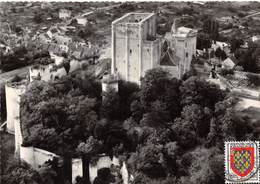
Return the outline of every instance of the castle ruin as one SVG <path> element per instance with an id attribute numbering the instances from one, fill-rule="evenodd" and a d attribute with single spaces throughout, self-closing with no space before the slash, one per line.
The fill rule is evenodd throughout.
<path id="1" fill-rule="evenodd" d="M 159 61 L 161 53 L 161 43 L 160 39 L 156 37 L 156 15 L 153 13 L 129 13 L 124 16 L 112 22 L 112 65 L 111 67 L 112 73 L 118 72 L 120 79 L 133 82 L 140 83 L 140 78 L 144 75 L 146 71 L 155 67 Z"/>
<path id="2" fill-rule="evenodd" d="M 157 36 L 156 29 L 156 13 L 129 13 L 112 22 L 112 57 L 111 72 L 112 74 L 117 73 L 120 79 L 140 84 L 140 79 L 144 76 L 146 71 L 156 67 L 160 67 L 170 72 L 172 77 L 181 78 L 185 72 L 190 70 L 191 61 L 196 52 L 196 46 L 197 32 L 196 30 L 184 27 L 175 28 L 175 20 L 171 32 L 166 33 L 165 38 Z M 166 41 L 167 47 L 164 51 L 162 48 Z"/>

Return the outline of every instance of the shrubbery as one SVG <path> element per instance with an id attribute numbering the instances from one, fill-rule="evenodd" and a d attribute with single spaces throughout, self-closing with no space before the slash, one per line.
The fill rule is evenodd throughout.
<path id="1" fill-rule="evenodd" d="M 244 139 L 253 132 L 250 124 L 242 131 L 240 130 L 245 120 L 234 113 L 233 108 L 235 102 L 216 86 L 194 76 L 189 77 L 184 81 L 170 78 L 168 73 L 159 69 L 153 69 L 148 71 L 142 80 L 140 90 L 135 85 L 123 82 L 119 82 L 119 94 L 112 90 L 102 94 L 98 83 L 88 77 L 82 78 L 76 75 L 63 78 L 53 83 L 48 83 L 41 81 L 36 81 L 31 84 L 21 101 L 22 123 L 25 134 L 25 144 L 42 148 L 63 155 L 81 155 L 85 163 L 89 162 L 93 156 L 99 153 L 107 153 L 111 155 L 123 155 L 128 164 L 129 170 L 134 176 L 136 182 L 146 183 L 157 182 L 161 183 L 165 182 L 194 183 L 223 183 L 223 177 L 218 176 L 222 171 L 222 162 L 217 161 L 223 156 L 223 140 L 228 139 Z M 201 153 L 204 159 L 209 161 L 201 162 Z M 88 179 L 84 175 L 83 180 Z M 214 167 L 211 166 L 214 161 Z"/>

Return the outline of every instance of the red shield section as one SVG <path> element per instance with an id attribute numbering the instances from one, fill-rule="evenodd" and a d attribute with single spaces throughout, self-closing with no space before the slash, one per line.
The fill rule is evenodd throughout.
<path id="1" fill-rule="evenodd" d="M 254 167 L 255 162 L 254 161 L 254 154 L 255 148 L 253 147 L 233 147 L 235 148 L 231 148 L 230 161 L 230 166 L 234 173 L 241 177 L 244 177 L 251 173 Z"/>

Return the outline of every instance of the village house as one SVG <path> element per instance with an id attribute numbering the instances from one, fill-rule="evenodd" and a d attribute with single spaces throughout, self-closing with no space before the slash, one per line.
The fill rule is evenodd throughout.
<path id="1" fill-rule="evenodd" d="M 232 69 L 238 64 L 238 60 L 233 56 L 231 56 L 227 58 L 222 62 L 222 68 L 227 69 Z"/>
<path id="2" fill-rule="evenodd" d="M 51 38 L 52 38 L 56 35 L 59 35 L 60 34 L 60 30 L 56 27 L 52 27 L 45 33 Z"/>
<path id="3" fill-rule="evenodd" d="M 40 34 L 37 38 L 37 40 L 41 43 L 42 43 L 46 44 L 51 43 L 51 39 L 47 33 L 44 33 Z"/>
<path id="4" fill-rule="evenodd" d="M 98 57 L 99 56 L 98 49 L 94 47 L 82 46 L 79 47 L 73 51 L 72 55 L 71 57 L 76 60 L 81 61 L 88 61 L 88 64 L 94 64 Z"/>
<path id="5" fill-rule="evenodd" d="M 77 24 L 84 26 L 86 25 L 88 21 L 86 17 L 82 16 L 76 18 L 77 22 Z"/>
<path id="6" fill-rule="evenodd" d="M 60 9 L 59 12 L 59 18 L 62 19 L 67 19 L 71 17 L 71 10 L 65 9 Z"/>
<path id="7" fill-rule="evenodd" d="M 255 35 L 251 37 L 251 41 L 254 42 L 260 39 L 260 35 Z"/>
<path id="8" fill-rule="evenodd" d="M 225 51 L 227 55 L 230 51 L 230 45 L 228 43 L 224 42 L 216 41 L 212 41 L 212 43 L 211 47 L 214 51 L 218 50 L 216 49 L 219 48 L 224 51 Z"/>

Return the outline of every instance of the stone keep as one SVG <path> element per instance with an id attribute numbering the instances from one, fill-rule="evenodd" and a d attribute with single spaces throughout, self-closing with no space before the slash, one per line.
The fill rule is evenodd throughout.
<path id="1" fill-rule="evenodd" d="M 140 78 L 144 76 L 145 72 L 146 71 L 155 67 L 158 65 L 161 53 L 161 40 L 156 37 L 156 15 L 153 13 L 129 13 L 124 16 L 112 22 L 112 64 L 111 69 L 112 74 L 114 73 L 118 73 L 120 79 L 140 84 Z"/>
<path id="2" fill-rule="evenodd" d="M 179 27 L 177 30 L 175 27 L 175 22 L 172 27 L 171 33 L 172 37 L 172 47 L 175 48 L 176 54 L 180 59 L 179 66 L 180 77 L 185 73 L 190 70 L 191 60 L 192 62 L 193 54 L 195 57 L 196 52 L 197 32 L 197 30 L 192 29 L 184 27 Z"/>

